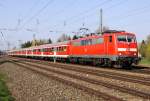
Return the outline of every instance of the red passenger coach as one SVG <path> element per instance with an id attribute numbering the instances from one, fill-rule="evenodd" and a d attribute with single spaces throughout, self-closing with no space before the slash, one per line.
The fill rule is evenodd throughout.
<path id="1" fill-rule="evenodd" d="M 95 65 L 97 64 L 104 65 L 108 65 L 112 66 L 112 65 L 129 66 L 133 64 L 134 63 L 136 64 L 138 61 L 139 60 L 138 55 L 138 51 L 136 39 L 135 34 L 123 31 L 118 31 L 110 30 L 112 31 L 107 31 L 105 32 L 101 35 L 96 35 L 98 34 L 92 35 L 86 36 L 86 37 L 68 41 L 59 43 L 42 45 L 34 47 L 27 48 L 18 50 L 13 50 L 7 53 L 10 55 L 15 56 L 38 57 L 47 58 L 49 58 L 53 60 L 54 59 L 56 59 L 60 61 L 67 61 L 81 63 L 91 63 Z"/>

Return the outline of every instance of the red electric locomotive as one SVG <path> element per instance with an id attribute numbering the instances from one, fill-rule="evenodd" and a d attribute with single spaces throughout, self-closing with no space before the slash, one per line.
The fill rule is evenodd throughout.
<path id="1" fill-rule="evenodd" d="M 136 39 L 135 34 L 126 32 L 124 31 L 116 31 L 112 30 L 114 31 L 107 31 L 105 32 L 101 35 L 91 35 L 81 38 L 64 42 L 53 44 L 42 45 L 34 47 L 27 48 L 18 50 L 14 50 L 7 53 L 10 55 L 17 56 L 33 57 L 37 57 L 55 59 L 61 61 L 77 62 L 82 63 L 93 63 L 94 65 L 98 64 L 103 65 L 111 65 L 109 66 L 115 65 L 124 66 L 122 67 L 128 66 L 128 67 L 134 63 L 137 64 L 139 59 L 138 56 L 138 51 Z"/>
<path id="2" fill-rule="evenodd" d="M 100 35 L 95 35 L 79 39 L 75 40 L 73 40 L 70 48 L 70 57 L 75 61 L 84 62 L 82 61 L 87 61 L 91 62 L 91 60 L 93 64 L 110 65 L 114 65 L 129 66 L 133 63 L 137 63 L 139 59 L 138 58 L 138 51 L 136 39 L 135 35 L 133 33 L 129 33 L 124 31 L 106 31 L 108 32 L 104 32 L 103 35 L 99 36 Z"/>

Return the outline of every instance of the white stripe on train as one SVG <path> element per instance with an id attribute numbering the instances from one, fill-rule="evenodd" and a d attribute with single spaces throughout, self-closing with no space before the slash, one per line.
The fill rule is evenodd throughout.
<path id="1" fill-rule="evenodd" d="M 128 48 L 130 49 L 124 48 L 118 48 L 118 51 L 131 51 L 136 52 L 138 50 L 135 48 Z"/>

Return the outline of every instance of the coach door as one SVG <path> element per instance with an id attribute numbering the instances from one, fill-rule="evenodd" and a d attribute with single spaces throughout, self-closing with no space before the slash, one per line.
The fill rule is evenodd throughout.
<path id="1" fill-rule="evenodd" d="M 113 47 L 114 47 L 113 44 L 113 39 L 112 35 L 107 35 L 109 36 L 105 36 L 105 54 L 108 56 L 112 55 L 114 50 Z"/>

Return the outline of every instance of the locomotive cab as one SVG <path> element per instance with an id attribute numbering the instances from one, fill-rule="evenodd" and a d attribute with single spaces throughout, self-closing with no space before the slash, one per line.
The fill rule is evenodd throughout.
<path id="1" fill-rule="evenodd" d="M 138 62 L 138 51 L 136 38 L 134 34 L 130 33 L 123 32 L 121 33 L 116 34 L 116 42 L 117 50 L 116 48 L 117 52 L 117 55 L 118 59 L 117 59 L 120 65 L 121 64 L 123 66 L 130 66 L 132 63 L 137 64 Z"/>

